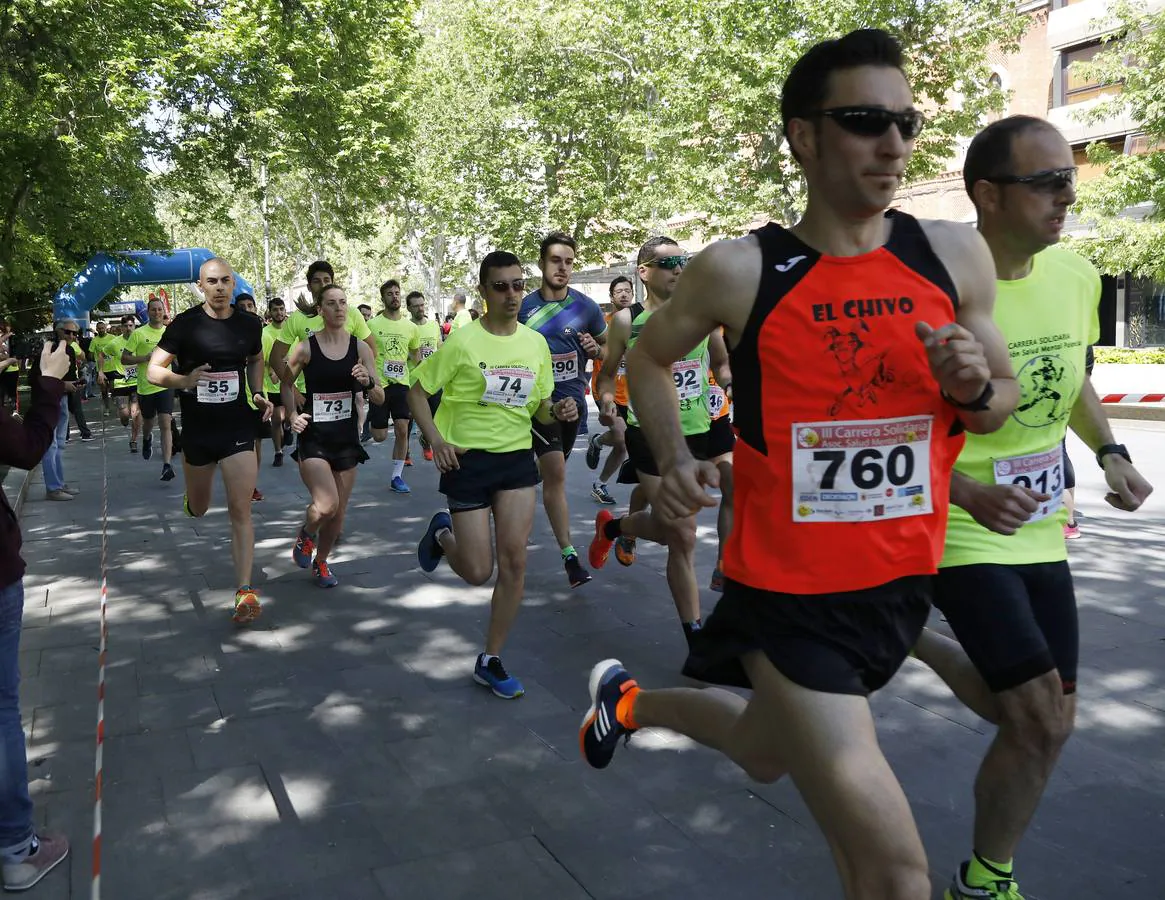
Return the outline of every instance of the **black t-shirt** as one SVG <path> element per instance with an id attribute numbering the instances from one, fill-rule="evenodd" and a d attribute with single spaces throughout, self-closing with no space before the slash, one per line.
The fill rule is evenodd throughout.
<path id="1" fill-rule="evenodd" d="M 77 369 L 77 356 L 71 344 L 66 344 L 66 353 L 69 360 L 69 368 L 61 380 L 67 382 L 74 382 L 79 380 Z M 38 345 L 36 354 L 30 357 L 29 371 L 32 378 L 40 377 L 40 361 L 41 345 Z M 41 343 L 52 346 L 60 342 L 58 338 L 50 337 Z"/>
<path id="2" fill-rule="evenodd" d="M 196 389 L 179 391 L 184 427 L 193 427 L 198 431 L 224 432 L 253 430 L 255 412 L 248 402 L 250 394 L 246 370 L 249 357 L 262 354 L 262 321 L 256 316 L 238 309 L 225 319 L 212 319 L 201 305 L 177 315 L 166 329 L 157 346 L 175 357 L 174 369 L 180 374 L 188 374 L 198 367 L 209 363 L 212 378 L 200 382 Z"/>

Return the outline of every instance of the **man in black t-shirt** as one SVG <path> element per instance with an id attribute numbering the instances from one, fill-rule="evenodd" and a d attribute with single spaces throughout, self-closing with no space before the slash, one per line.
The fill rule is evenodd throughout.
<path id="1" fill-rule="evenodd" d="M 238 582 L 233 619 L 241 625 L 257 619 L 261 610 L 257 592 L 251 586 L 254 545 L 251 502 L 257 479 L 257 465 L 254 453 L 255 408 L 267 422 L 273 409 L 263 390 L 262 322 L 257 317 L 236 311 L 231 304 L 235 281 L 232 267 L 222 259 L 213 258 L 202 264 L 198 282 L 206 302 L 177 316 L 166 329 L 150 359 L 147 379 L 153 384 L 177 390 L 183 417 L 183 463 L 186 487 L 184 506 L 187 515 L 200 518 L 209 508 L 215 467 L 222 471 L 232 529 L 232 546 Z"/>

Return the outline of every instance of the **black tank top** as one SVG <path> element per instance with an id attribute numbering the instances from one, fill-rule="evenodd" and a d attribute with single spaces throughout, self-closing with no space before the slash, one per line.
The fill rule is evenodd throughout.
<path id="1" fill-rule="evenodd" d="M 356 338 L 350 335 L 348 349 L 343 359 L 333 360 L 326 356 L 320 347 L 316 335 L 309 337 L 310 360 L 304 370 L 307 402 L 305 409 L 312 417 L 309 427 L 312 437 L 330 444 L 359 444 L 354 394 L 358 386 L 351 373 L 359 358 Z"/>

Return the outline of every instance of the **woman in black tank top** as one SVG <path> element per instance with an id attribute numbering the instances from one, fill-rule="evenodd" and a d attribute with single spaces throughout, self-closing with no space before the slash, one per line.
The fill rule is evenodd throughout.
<path id="1" fill-rule="evenodd" d="M 373 403 L 383 403 L 383 388 L 370 376 L 376 367 L 370 347 L 347 332 L 347 300 L 342 286 L 330 285 L 318 299 L 326 328 L 295 347 L 286 360 L 292 379 L 281 386 L 285 408 L 295 409 L 292 383 L 302 370 L 305 379 L 306 399 L 303 412 L 293 415 L 290 426 L 299 436 L 292 458 L 299 463 L 301 477 L 312 497 L 292 552 L 294 562 L 303 569 L 311 565 L 318 586 L 332 587 L 339 583 L 328 567 L 327 558 L 341 530 L 346 507 L 354 485 L 357 465 L 369 459 L 359 440 L 355 400 L 356 393 L 367 388 Z"/>

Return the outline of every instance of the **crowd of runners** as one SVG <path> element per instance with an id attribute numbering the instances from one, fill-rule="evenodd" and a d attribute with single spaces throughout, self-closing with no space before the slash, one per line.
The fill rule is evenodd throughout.
<path id="1" fill-rule="evenodd" d="M 379 288 L 379 312 L 351 296 L 324 260 L 306 270 L 310 299 L 294 308 L 236 293 L 232 266 L 214 258 L 198 274 L 203 303 L 168 320 L 162 302 L 150 302 L 147 325 L 125 316 L 116 333 L 101 322 L 91 346 L 106 412 L 125 425 L 129 451 L 150 460 L 160 444 L 161 480 L 174 479 L 173 455 L 182 455 L 185 516 L 208 512 L 216 469 L 225 488 L 237 588 L 230 614 L 244 626 L 263 612 L 252 574 L 261 440 L 271 440 L 275 468 L 289 452 L 311 497 L 299 528 L 286 536 L 289 559 L 327 589 L 341 583 L 329 564 L 369 441 L 391 441 L 391 492 L 407 495 L 411 437 L 440 473 L 441 504 L 418 539 L 417 562 L 428 573 L 444 562 L 469 585 L 494 583 L 489 622 L 471 677 L 503 699 L 519 698 L 525 688 L 501 659 L 521 606 L 538 491 L 571 589 L 620 575 L 607 564 L 634 565 L 641 540 L 665 546 L 667 583 L 689 651 L 676 672 L 716 687 L 638 685 L 632 660 L 603 659 L 591 672 L 579 747 L 588 764 L 602 770 L 639 728 L 668 728 L 726 755 L 758 782 L 791 776 L 832 848 L 846 898 L 916 900 L 931 897 L 927 860 L 906 797 L 880 751 L 867 697 L 889 681 L 909 654 L 931 667 L 967 706 L 998 729 L 976 777 L 970 851 L 946 890 L 948 900 L 1021 900 L 1012 861 L 1074 722 L 1079 640 L 1065 540 L 1076 535 L 1069 506 L 1074 477 L 1063 446 L 1069 424 L 1095 455 L 1116 509 L 1135 511 L 1153 491 L 1113 435 L 1088 375 L 1086 356 L 1098 336 L 1099 275 L 1080 255 L 1057 246 L 1077 180 L 1071 148 L 1053 125 L 1016 115 L 989 124 L 970 144 L 963 172 L 978 227 L 917 219 L 890 208 L 925 118 L 915 107 L 898 43 L 882 31 L 863 30 L 811 47 L 788 74 L 781 107 L 783 133 L 808 185 L 805 215 L 792 228 L 773 224 L 690 255 L 671 236 L 653 235 L 638 248 L 634 276 L 611 281 L 608 311 L 571 285 L 579 247 L 568 233 L 551 232 L 539 244 L 540 286 L 528 287 L 526 261 L 503 249 L 481 260 L 473 312 L 462 294 L 447 330 L 431 315 L 425 297 L 390 279 Z M 566 473 L 585 409 L 593 401 L 600 425 L 582 443 L 597 515 L 579 550 L 571 523 Z M 714 516 L 720 541 L 712 610 L 702 609 L 695 565 L 697 519 Z M 44 874 L 26 834 L 2 846 L 6 886 Z M 932 605 L 942 611 L 955 638 L 925 628 Z M 45 455 L 49 494 L 68 491 L 53 465 Z M 1056 372 L 1054 393 L 1031 388 L 1049 366 Z M 42 381 L 65 365 L 46 349 Z"/>

